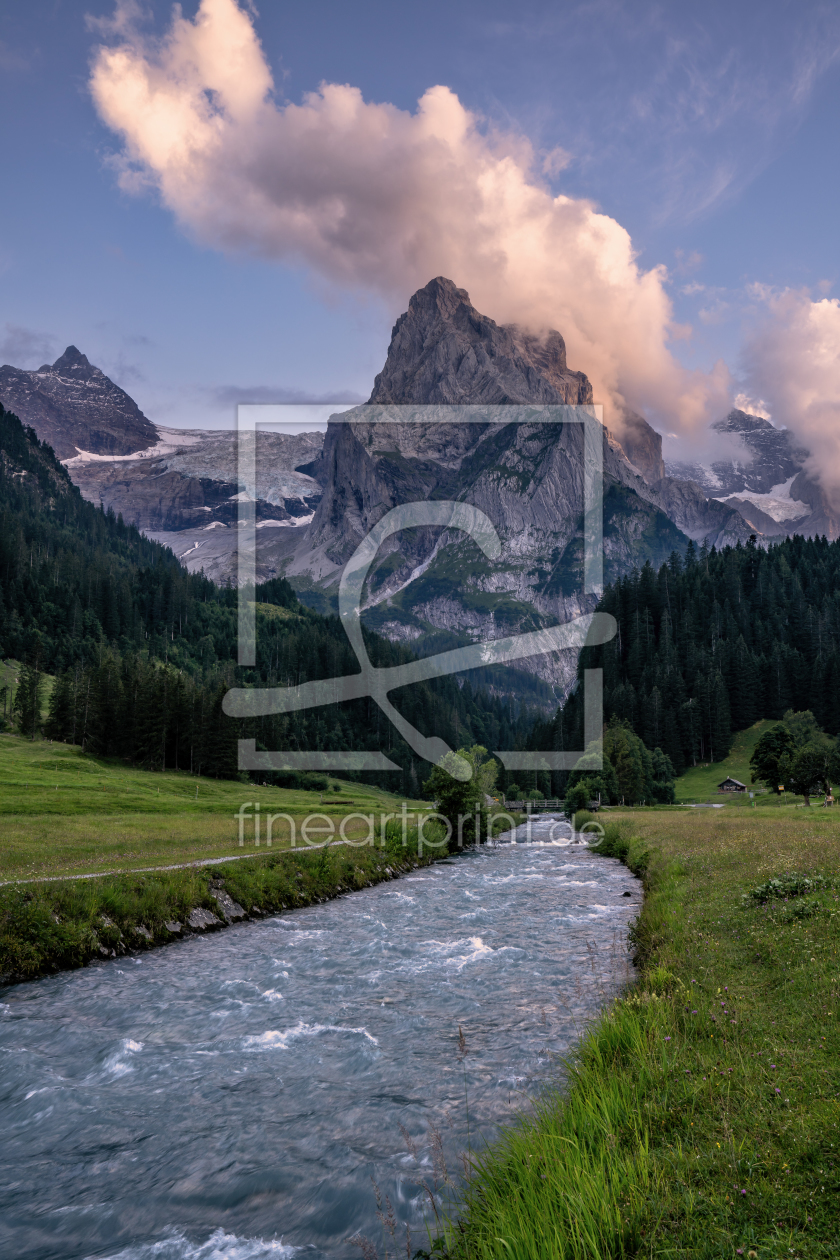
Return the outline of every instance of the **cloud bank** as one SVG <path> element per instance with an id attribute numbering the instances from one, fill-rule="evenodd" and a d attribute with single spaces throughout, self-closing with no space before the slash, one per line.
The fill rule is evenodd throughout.
<path id="1" fill-rule="evenodd" d="M 729 375 L 721 364 L 710 374 L 688 371 L 677 362 L 668 344 L 686 331 L 675 326 L 663 268 L 641 269 L 626 229 L 585 201 L 549 193 L 530 145 L 520 136 L 487 130 L 446 86 L 431 87 L 413 112 L 365 101 L 357 87 L 326 83 L 298 103 L 277 104 L 272 77 L 249 14 L 233 0 L 203 0 L 193 21 L 177 11 L 163 38 L 146 37 L 137 30 L 134 5 L 122 5 L 104 31 L 111 39 L 93 54 L 90 87 L 101 118 L 123 141 L 117 162 L 121 187 L 135 192 L 152 187 L 191 235 L 214 247 L 307 266 L 333 285 L 364 289 L 383 297 L 395 314 L 404 308 L 409 295 L 439 273 L 467 289 L 477 307 L 500 322 L 516 321 L 535 329 L 557 327 L 567 340 L 570 364 L 589 373 L 597 400 L 611 406 L 611 423 L 622 401 L 691 432 L 725 409 Z"/>
<path id="2" fill-rule="evenodd" d="M 743 359 L 752 389 L 762 397 L 772 415 L 774 425 L 792 428 L 811 453 L 805 469 L 824 487 L 835 510 L 840 510 L 840 300 L 825 298 L 814 302 L 805 292 L 786 291 L 780 294 L 764 294 L 765 314 L 744 346 Z"/>

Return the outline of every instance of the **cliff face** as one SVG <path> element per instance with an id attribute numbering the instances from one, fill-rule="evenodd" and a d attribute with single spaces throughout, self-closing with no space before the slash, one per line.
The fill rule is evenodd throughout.
<path id="1" fill-rule="evenodd" d="M 108 458 L 80 455 L 64 463 L 87 500 L 111 508 L 146 532 L 177 531 L 225 524 L 235 526 L 238 514 L 237 434 L 232 431 L 181 430 L 155 429 L 156 445 L 132 457 Z M 319 433 L 294 435 L 263 433 L 257 434 L 257 518 L 291 525 L 310 518 L 321 489 L 312 478 L 295 470 L 319 454 L 324 437 Z"/>
<path id="2" fill-rule="evenodd" d="M 584 404 L 593 402 L 591 385 L 584 374 L 567 369 L 565 344 L 560 334 L 552 329 L 541 339 L 513 325 L 501 327 L 472 307 L 467 292 L 440 276 L 412 296 L 409 307 L 394 326 L 385 367 L 376 378 L 369 403 L 467 404 L 554 403 Z"/>
<path id="3" fill-rule="evenodd" d="M 622 417 L 623 422 L 619 442 L 630 463 L 640 471 L 644 479 L 653 485 L 667 476 L 662 453 L 662 438 L 642 416 L 626 407 Z"/>
<path id="4" fill-rule="evenodd" d="M 0 399 L 5 407 L 34 429 L 40 440 L 48 442 L 62 461 L 74 457 L 81 451 L 102 455 L 127 455 L 147 448 L 157 441 L 157 430 L 131 398 L 73 345 L 51 365 L 44 365 L 36 371 L 25 371 L 6 365 L 0 368 Z"/>
<path id="5" fill-rule="evenodd" d="M 550 422 L 543 408 L 561 403 L 577 405 L 592 403 L 592 388 L 585 374 L 568 368 L 564 341 L 556 330 L 539 337 L 513 326 L 499 326 L 473 308 L 465 291 L 439 277 L 416 294 L 394 328 L 385 366 L 376 379 L 368 408 L 330 422 L 322 453 L 309 469 L 324 493 L 310 525 L 294 538 L 275 539 L 277 567 L 304 590 L 315 588 L 327 599 L 334 598 L 342 566 L 387 510 L 408 502 L 449 499 L 470 503 L 490 517 L 502 541 L 502 557 L 491 563 L 463 533 L 422 528 L 408 529 L 384 543 L 371 572 L 366 593 L 366 622 L 389 636 L 427 646 L 487 640 L 567 620 L 594 606 L 594 597 L 582 594 L 583 426 Z M 748 535 L 750 529 L 734 509 L 709 503 L 698 486 L 685 487 L 678 502 L 668 479 L 662 477 L 661 440 L 641 417 L 628 413 L 620 441 L 604 430 L 605 508 L 605 575 L 608 580 L 649 559 L 656 564 L 687 542 L 665 505 L 692 530 L 720 543 Z M 571 682 L 575 654 L 557 654 L 520 663 L 559 696 Z M 470 423 L 451 420 L 450 405 L 470 406 Z M 625 442 L 637 458 L 628 460 Z"/>
<path id="6" fill-rule="evenodd" d="M 735 457 L 706 462 L 668 461 L 667 470 L 674 479 L 693 479 L 713 499 L 738 510 L 756 532 L 769 537 L 796 534 L 834 538 L 840 536 L 840 516 L 821 487 L 804 469 L 809 452 L 799 445 L 793 433 L 776 427 L 765 418 L 734 409 L 725 417 L 711 426 L 711 431 L 726 438 L 735 450 Z"/>

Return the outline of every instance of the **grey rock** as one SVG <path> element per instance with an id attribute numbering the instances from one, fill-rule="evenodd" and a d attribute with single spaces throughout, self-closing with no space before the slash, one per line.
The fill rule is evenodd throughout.
<path id="1" fill-rule="evenodd" d="M 181 934 L 183 929 L 181 923 L 177 921 L 166 921 L 163 926 L 172 934 L 176 935 Z"/>
<path id="2" fill-rule="evenodd" d="M 743 458 L 713 461 L 709 464 L 669 461 L 666 469 L 671 476 L 695 481 L 709 494 L 721 498 L 746 492 L 766 493 L 795 476 L 801 468 L 808 452 L 798 447 L 790 431 L 777 429 L 765 418 L 733 409 L 725 418 L 711 425 L 712 431 L 728 437 L 736 447 L 741 446 Z"/>
<path id="3" fill-rule="evenodd" d="M 840 535 L 840 516 L 821 487 L 803 468 L 809 452 L 798 443 L 794 434 L 786 429 L 778 429 L 765 418 L 734 409 L 724 418 L 711 426 L 713 431 L 725 436 L 742 451 L 742 455 L 706 463 L 667 461 L 667 471 L 672 477 L 693 480 L 704 493 L 738 511 L 745 519 L 754 533 L 768 538 L 798 534 L 811 537 L 823 534 L 830 538 Z M 771 495 L 770 500 L 762 499 L 762 495 Z"/>
<path id="4" fill-rule="evenodd" d="M 444 277 L 437 277 L 411 298 L 408 310 L 395 323 L 385 367 L 375 380 L 370 403 L 427 404 L 592 403 L 592 388 L 585 374 L 568 370 L 564 340 L 554 329 L 542 339 L 513 325 L 501 327 L 471 306 L 468 294 Z"/>
<path id="5" fill-rule="evenodd" d="M 149 942 L 153 941 L 153 933 L 146 927 L 142 925 L 136 925 L 133 929 L 134 933 Z"/>
<path id="6" fill-rule="evenodd" d="M 66 463 L 70 475 L 88 500 L 121 513 L 125 520 L 152 534 L 195 531 L 183 548 L 177 540 L 173 548 L 179 556 L 189 549 L 193 568 L 202 567 L 209 573 L 206 561 L 211 550 L 218 547 L 217 531 L 237 527 L 239 485 L 235 431 L 179 431 L 155 428 L 155 444 L 132 459 L 89 460 L 79 455 Z M 320 453 L 324 434 L 316 432 L 304 434 L 259 433 L 256 440 L 257 491 L 256 518 L 259 525 L 270 520 L 269 532 L 278 525 L 293 528 L 308 521 L 322 493 L 314 478 L 297 470 L 299 465 L 307 466 Z"/>
<path id="7" fill-rule="evenodd" d="M 79 450 L 100 454 L 125 455 L 148 447 L 157 441 L 156 429 L 129 395 L 90 362 L 76 347 L 71 345 L 52 365 L 45 364 L 36 371 L 25 371 L 6 365 L 0 368 L 0 401 L 24 422 L 34 428 L 40 440 L 49 442 L 61 460 L 76 456 Z"/>
<path id="8" fill-rule="evenodd" d="M 451 646 L 489 640 L 570 619 L 594 607 L 594 598 L 582 595 L 582 426 L 540 422 L 542 405 L 591 403 L 592 391 L 585 374 L 569 369 L 562 337 L 553 330 L 540 339 L 514 326 L 499 326 L 473 308 L 465 291 L 439 277 L 417 293 L 394 327 L 386 364 L 376 380 L 370 403 L 382 409 L 374 425 L 351 412 L 329 425 L 322 453 L 310 468 L 324 492 L 306 533 L 285 537 L 286 555 L 277 565 L 293 583 L 318 588 L 333 599 L 341 569 L 358 544 L 387 510 L 405 502 L 445 498 L 469 502 L 489 515 L 504 546 L 499 562 L 486 562 L 472 543 L 457 532 L 417 529 L 386 540 L 370 573 L 364 619 L 371 628 L 420 650 L 435 641 Z M 604 554 L 608 581 L 646 560 L 660 563 L 691 536 L 720 545 L 749 537 L 750 526 L 734 508 L 709 500 L 700 488 L 664 478 L 660 438 L 640 415 L 625 413 L 621 440 L 604 430 L 605 519 Z M 481 679 L 482 685 L 552 708 L 574 679 L 576 651 L 526 659 L 517 669 L 496 670 Z M 429 423 L 428 411 L 412 416 L 412 408 L 465 403 L 496 406 L 495 423 L 461 423 Z M 529 419 L 526 425 L 499 423 L 507 404 Z M 631 462 L 621 441 L 627 442 L 637 462 Z"/>
<path id="9" fill-rule="evenodd" d="M 247 917 L 246 911 L 237 903 L 224 890 L 211 890 L 211 894 L 217 902 L 220 910 L 226 922 L 230 923 L 239 919 Z"/>
<path id="10" fill-rule="evenodd" d="M 0 401 L 54 449 L 85 498 L 106 510 L 110 508 L 145 531 L 175 531 L 206 527 L 213 522 L 235 527 L 238 511 L 237 434 L 232 431 L 180 431 L 160 428 L 151 422 L 128 395 L 72 345 L 55 363 L 30 372 L 7 365 L 0 369 Z M 297 468 L 308 464 L 317 456 L 323 441 L 322 433 L 294 434 L 260 433 L 257 437 L 258 496 L 257 519 L 279 521 L 292 527 L 302 518 L 308 519 L 321 494 L 316 482 Z"/>
<path id="11" fill-rule="evenodd" d="M 203 931 L 210 928 L 221 926 L 221 920 L 211 912 L 202 908 L 195 908 L 190 913 L 187 919 L 187 923 L 190 928 L 195 931 Z"/>

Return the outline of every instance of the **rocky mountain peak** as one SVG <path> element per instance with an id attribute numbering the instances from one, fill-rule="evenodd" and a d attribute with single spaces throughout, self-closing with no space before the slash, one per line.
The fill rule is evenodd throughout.
<path id="1" fill-rule="evenodd" d="M 92 366 L 88 358 L 73 345 L 69 345 L 61 356 L 50 366 L 40 368 L 39 372 L 50 371 L 58 375 L 69 372 L 92 371 Z"/>
<path id="2" fill-rule="evenodd" d="M 571 371 L 566 364 L 566 346 L 560 333 L 550 329 L 543 337 L 513 325 L 499 325 L 472 306 L 467 292 L 445 277 L 437 277 L 413 295 L 407 310 L 395 323 L 385 365 L 375 381 L 370 403 L 465 404 L 556 403 L 583 404 L 592 402 L 592 388 L 584 373 Z"/>
<path id="3" fill-rule="evenodd" d="M 69 345 L 57 360 L 32 372 L 7 365 L 0 368 L 0 401 L 25 423 L 32 426 L 41 440 L 50 443 L 60 460 L 72 459 L 81 451 L 102 455 L 127 455 L 154 446 L 158 440 L 157 429 L 128 394 L 112 381 L 74 345 Z"/>
<path id="4" fill-rule="evenodd" d="M 725 418 L 716 422 L 711 426 L 718 432 L 731 432 L 740 434 L 764 431 L 778 432 L 768 419 L 745 412 L 739 409 L 732 409 Z"/>

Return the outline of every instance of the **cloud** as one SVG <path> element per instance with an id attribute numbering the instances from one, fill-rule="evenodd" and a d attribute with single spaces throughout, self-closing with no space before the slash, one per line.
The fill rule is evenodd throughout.
<path id="1" fill-rule="evenodd" d="M 357 87 L 325 83 L 298 103 L 276 104 L 272 78 L 249 15 L 233 0 L 202 0 L 194 21 L 175 11 L 168 33 L 156 40 L 140 35 L 125 4 L 118 10 L 112 43 L 96 49 L 89 83 L 98 112 L 124 144 L 116 160 L 121 186 L 134 193 L 152 187 L 193 237 L 216 248 L 307 266 L 332 284 L 378 293 L 397 314 L 413 291 L 441 273 L 467 289 L 477 307 L 501 322 L 516 321 L 536 329 L 559 327 L 567 341 L 570 364 L 589 373 L 597 400 L 606 403 L 616 424 L 616 407 L 625 401 L 686 430 L 694 430 L 725 408 L 729 378 L 721 363 L 710 373 L 688 372 L 671 355 L 670 338 L 686 333 L 674 323 L 664 267 L 640 268 L 627 230 L 587 201 L 550 193 L 536 169 L 537 159 L 527 139 L 487 128 L 443 85 L 428 89 L 413 114 L 389 105 L 366 102 Z"/>
<path id="2" fill-rule="evenodd" d="M 806 292 L 788 290 L 775 294 L 763 290 L 765 312 L 746 341 L 743 356 L 750 391 L 764 400 L 776 426 L 792 429 L 811 453 L 806 465 L 808 471 L 823 487 L 836 508 L 840 508 L 840 300 L 824 298 L 814 302 Z"/>
<path id="3" fill-rule="evenodd" d="M 549 178 L 554 178 L 569 166 L 573 160 L 572 155 L 560 146 L 556 146 L 544 155 L 541 165 L 542 172 Z"/>
<path id="4" fill-rule="evenodd" d="M 734 407 L 748 414 L 769 420 L 773 417 L 767 407 L 766 402 L 762 399 L 756 399 L 745 393 L 741 392 L 735 395 L 733 402 Z"/>
<path id="5" fill-rule="evenodd" d="M 57 357 L 56 340 L 51 334 L 36 331 L 6 322 L 0 335 L 0 360 L 9 365 L 31 369 L 42 366 L 46 362 L 51 362 Z"/>
<path id="6" fill-rule="evenodd" d="M 228 411 L 240 404 L 253 403 L 280 404 L 328 404 L 361 403 L 366 400 L 353 390 L 340 390 L 315 396 L 304 391 L 274 386 L 260 385 L 248 387 L 231 385 L 222 385 L 207 388 L 204 392 L 210 406 L 216 409 Z"/>

